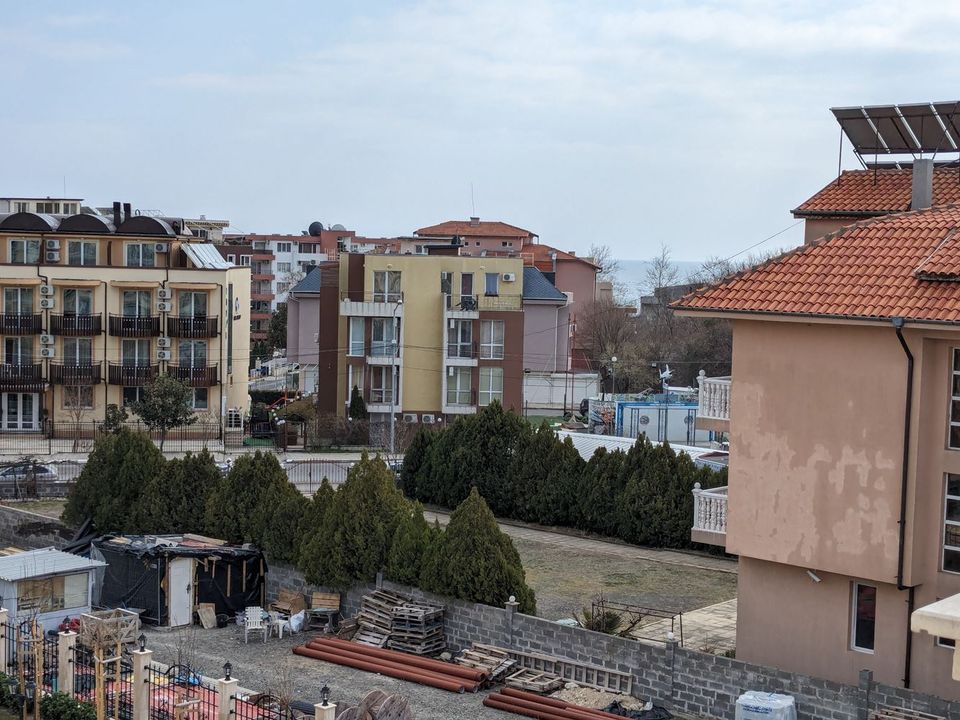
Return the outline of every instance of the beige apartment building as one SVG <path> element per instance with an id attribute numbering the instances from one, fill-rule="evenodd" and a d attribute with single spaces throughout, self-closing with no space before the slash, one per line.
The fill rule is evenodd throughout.
<path id="1" fill-rule="evenodd" d="M 0 414 L 0 433 L 55 431 L 58 422 L 100 422 L 108 404 L 125 405 L 142 397 L 144 387 L 160 374 L 170 374 L 192 387 L 192 406 L 197 413 L 238 423 L 248 407 L 247 387 L 250 327 L 250 269 L 227 263 L 213 245 L 194 237 L 181 219 L 133 215 L 129 205 L 114 204 L 112 216 L 90 213 L 58 214 L 15 212 L 0 214 Z"/>

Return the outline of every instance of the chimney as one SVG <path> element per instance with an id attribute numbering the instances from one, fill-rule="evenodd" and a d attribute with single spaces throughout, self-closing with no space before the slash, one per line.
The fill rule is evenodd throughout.
<path id="1" fill-rule="evenodd" d="M 927 209 L 931 207 L 932 201 L 933 160 L 928 158 L 914 159 L 912 173 L 912 189 L 911 210 Z"/>
<path id="2" fill-rule="evenodd" d="M 479 226 L 480 222 L 480 218 L 479 217 L 471 216 L 470 219 L 470 226 L 475 227 Z"/>
<path id="3" fill-rule="evenodd" d="M 130 203 L 123 203 L 123 212 L 124 220 L 129 220 L 132 216 L 132 211 Z"/>
<path id="4" fill-rule="evenodd" d="M 121 203 L 116 200 L 113 204 L 113 223 L 115 228 L 120 226 L 122 220 L 121 217 Z"/>

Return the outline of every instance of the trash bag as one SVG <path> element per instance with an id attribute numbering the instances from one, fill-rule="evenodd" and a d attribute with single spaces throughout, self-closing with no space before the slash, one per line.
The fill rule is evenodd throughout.
<path id="1" fill-rule="evenodd" d="M 290 616 L 289 620 L 289 624 L 291 632 L 296 633 L 300 632 L 303 628 L 305 621 L 305 611 L 301 610 L 301 611 Z"/>
<path id="2" fill-rule="evenodd" d="M 653 705 L 651 709 L 639 710 L 635 710 L 624 708 L 619 701 L 615 701 L 602 710 L 606 712 L 633 720 L 669 720 L 674 717 L 668 710 L 660 706 Z"/>

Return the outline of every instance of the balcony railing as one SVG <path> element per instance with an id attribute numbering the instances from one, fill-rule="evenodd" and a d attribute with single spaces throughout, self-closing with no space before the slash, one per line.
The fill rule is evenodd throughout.
<path id="1" fill-rule="evenodd" d="M 218 384 L 218 365 L 199 366 L 179 365 L 167 365 L 167 371 L 171 376 L 191 387 L 211 387 Z"/>
<path id="2" fill-rule="evenodd" d="M 34 314 L 0 314 L 0 333 L 10 335 L 21 335 L 38 334 L 42 332 L 42 316 L 38 313 Z"/>
<path id="3" fill-rule="evenodd" d="M 387 341 L 371 341 L 370 346 L 370 357 L 386 358 L 395 357 L 399 357 L 400 351 L 400 347 L 399 343 Z"/>
<path id="4" fill-rule="evenodd" d="M 86 337 L 102 334 L 102 314 L 96 314 L 59 314 L 50 316 L 50 331 L 52 335 Z"/>
<path id="5" fill-rule="evenodd" d="M 186 338 L 209 338 L 218 336 L 218 320 L 217 316 L 185 317 L 168 317 L 166 321 L 167 335 L 171 337 Z"/>
<path id="6" fill-rule="evenodd" d="M 108 382 L 112 385 L 129 386 L 141 386 L 149 384 L 158 376 L 159 366 L 155 364 L 122 364 L 110 363 L 108 369 Z"/>
<path id="7" fill-rule="evenodd" d="M 24 364 L 0 364 L 0 387 L 7 391 L 21 391 L 28 392 L 41 390 L 43 385 L 42 365 L 38 363 L 28 363 Z"/>
<path id="8" fill-rule="evenodd" d="M 702 371 L 698 378 L 699 387 L 699 398 L 698 417 L 708 419 L 725 420 L 730 421 L 730 394 L 732 381 L 730 377 L 723 377 L 707 378 Z"/>
<path id="9" fill-rule="evenodd" d="M 471 343 L 448 343 L 446 357 L 454 359 L 475 359 L 478 355 L 478 345 L 475 341 Z"/>
<path id="10" fill-rule="evenodd" d="M 495 295 L 475 294 L 444 294 L 442 300 L 445 309 L 448 314 L 453 314 L 461 312 L 500 311 L 518 311 L 522 309 L 522 296 L 515 294 L 499 294 Z"/>
<path id="11" fill-rule="evenodd" d="M 340 308 L 340 316 L 347 317 L 395 317 L 402 318 L 404 312 L 403 297 L 402 293 L 395 293 L 350 291 L 341 293 Z"/>
<path id="12" fill-rule="evenodd" d="M 73 364 L 51 363 L 49 369 L 50 383 L 58 385 L 77 386 L 96 385 L 102 381 L 101 372 L 101 362 L 91 363 Z"/>
<path id="13" fill-rule="evenodd" d="M 693 490 L 694 508 L 693 526 L 691 536 L 693 541 L 721 545 L 725 544 L 727 513 L 727 487 L 722 487 L 707 489 L 701 489 L 700 483 L 696 483 Z"/>
<path id="14" fill-rule="evenodd" d="M 109 315 L 109 335 L 119 337 L 155 337 L 160 335 L 160 316 L 129 316 Z"/>

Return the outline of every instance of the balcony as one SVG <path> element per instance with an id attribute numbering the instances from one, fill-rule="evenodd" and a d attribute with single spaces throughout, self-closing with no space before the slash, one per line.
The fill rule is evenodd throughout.
<path id="1" fill-rule="evenodd" d="M 160 336 L 160 316 L 127 316 L 109 315 L 109 335 L 116 337 L 139 338 Z"/>
<path id="2" fill-rule="evenodd" d="M 98 384 L 102 381 L 101 372 L 101 362 L 93 363 L 73 364 L 51 363 L 49 369 L 49 378 L 52 385 L 85 386 Z"/>
<path id="3" fill-rule="evenodd" d="M 452 398 L 450 393 L 448 392 L 442 407 L 442 414 L 474 414 L 477 409 L 477 390 L 471 390 L 469 391 L 455 393 Z M 450 402 L 451 398 L 455 402 Z"/>
<path id="4" fill-rule="evenodd" d="M 13 335 L 23 335 L 38 334 L 42 332 L 42 315 L 38 313 L 36 314 L 0 314 L 0 334 Z"/>
<path id="5" fill-rule="evenodd" d="M 395 405 L 391 405 L 393 392 L 390 388 L 374 388 L 369 391 L 367 402 L 367 409 L 369 413 L 381 414 L 398 413 L 403 412 L 398 397 Z"/>
<path id="6" fill-rule="evenodd" d="M 707 378 L 702 370 L 698 377 L 699 391 L 697 421 L 697 429 L 711 430 L 722 432 L 729 432 L 731 387 L 732 383 L 731 376 Z"/>
<path id="7" fill-rule="evenodd" d="M 44 384 L 41 363 L 26 363 L 24 364 L 0 364 L 0 389 L 7 392 L 42 392 Z"/>
<path id="8" fill-rule="evenodd" d="M 191 387 L 198 388 L 206 388 L 214 386 L 218 384 L 218 365 L 199 366 L 179 365 L 168 365 L 167 369 L 170 376 L 178 380 Z"/>
<path id="9" fill-rule="evenodd" d="M 211 338 L 218 336 L 218 320 L 217 316 L 173 317 L 168 316 L 166 320 L 167 335 L 171 337 L 184 338 Z"/>
<path id="10" fill-rule="evenodd" d="M 448 343 L 446 348 L 445 361 L 447 365 L 460 366 L 474 366 L 478 364 L 478 342 L 466 343 Z"/>
<path id="11" fill-rule="evenodd" d="M 87 337 L 102 334 L 102 314 L 59 314 L 50 316 L 50 331 L 52 335 L 75 337 Z"/>
<path id="12" fill-rule="evenodd" d="M 693 516 L 693 526 L 691 532 L 691 540 L 695 542 L 725 547 L 726 543 L 727 494 L 728 487 L 722 487 L 707 489 L 701 489 L 700 483 L 696 483 L 693 492 L 694 503 Z"/>
<path id="13" fill-rule="evenodd" d="M 340 303 L 340 317 L 403 317 L 403 298 L 402 293 L 367 293 L 351 292 L 349 293 L 342 293 Z"/>
<path id="14" fill-rule="evenodd" d="M 402 361 L 403 353 L 399 343 L 394 343 L 379 341 L 371 341 L 369 348 L 369 352 L 366 356 L 366 362 L 370 365 L 402 365 Z"/>
<path id="15" fill-rule="evenodd" d="M 148 385 L 156 378 L 159 372 L 159 366 L 155 364 L 123 364 L 109 363 L 108 372 L 108 384 L 131 387 Z"/>

